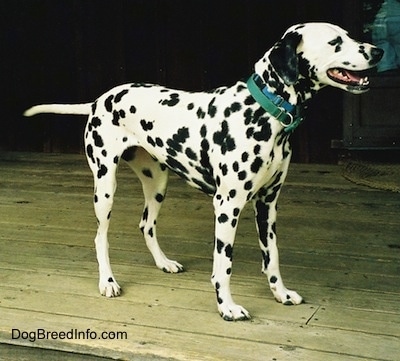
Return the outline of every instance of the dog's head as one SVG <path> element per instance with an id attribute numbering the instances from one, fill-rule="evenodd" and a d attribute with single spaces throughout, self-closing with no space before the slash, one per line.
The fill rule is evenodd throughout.
<path id="1" fill-rule="evenodd" d="M 327 23 L 307 23 L 293 26 L 287 30 L 282 39 L 278 41 L 266 55 L 273 69 L 268 70 L 277 74 L 287 86 L 293 86 L 299 90 L 313 92 L 325 86 L 330 85 L 357 94 L 369 91 L 369 81 L 365 72 L 375 67 L 382 57 L 384 51 L 368 43 L 362 43 L 350 38 L 347 32 L 338 26 Z M 265 66 L 265 58 L 256 64 L 256 69 Z M 265 69 L 261 74 L 265 73 Z"/>

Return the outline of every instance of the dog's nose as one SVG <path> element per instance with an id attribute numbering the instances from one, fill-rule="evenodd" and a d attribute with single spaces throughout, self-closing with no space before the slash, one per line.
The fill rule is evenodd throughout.
<path id="1" fill-rule="evenodd" d="M 378 48 L 372 48 L 371 51 L 372 62 L 374 63 L 378 63 L 381 59 L 383 57 L 384 51 L 382 49 Z"/>

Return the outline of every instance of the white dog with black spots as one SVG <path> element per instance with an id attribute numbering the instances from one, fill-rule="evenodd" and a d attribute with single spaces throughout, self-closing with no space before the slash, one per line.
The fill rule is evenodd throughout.
<path id="1" fill-rule="evenodd" d="M 372 45 L 355 41 L 340 27 L 326 23 L 309 23 L 291 26 L 283 36 L 255 65 L 254 73 L 247 82 L 240 81 L 229 87 L 222 87 L 206 92 L 188 92 L 150 84 L 132 83 L 115 87 L 90 104 L 55 104 L 34 106 L 24 113 L 27 117 L 39 113 L 85 114 L 89 116 L 84 136 L 87 159 L 94 176 L 94 205 L 98 226 L 95 242 L 100 276 L 99 285 L 100 293 L 108 297 L 119 296 L 121 290 L 112 271 L 109 259 L 107 235 L 116 185 L 116 171 L 121 158 L 128 162 L 142 183 L 145 200 L 145 206 L 140 224 L 145 240 L 158 268 L 171 273 L 183 272 L 183 265 L 166 257 L 157 241 L 156 220 L 166 192 L 169 168 L 193 186 L 212 196 L 215 213 L 215 242 L 212 281 L 216 291 L 218 311 L 225 321 L 250 319 L 249 311 L 233 301 L 230 289 L 233 247 L 239 216 L 246 203 L 252 201 L 262 255 L 262 272 L 267 275 L 269 286 L 276 300 L 286 305 L 302 304 L 302 296 L 285 287 L 280 272 L 276 233 L 277 200 L 288 169 L 291 153 L 289 136 L 301 120 L 301 114 L 307 103 L 319 90 L 328 85 L 359 95 L 369 89 L 369 81 L 363 72 L 376 66 L 384 53 Z"/>

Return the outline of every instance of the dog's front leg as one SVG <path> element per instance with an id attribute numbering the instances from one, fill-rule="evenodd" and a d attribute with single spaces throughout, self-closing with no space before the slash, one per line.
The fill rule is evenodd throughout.
<path id="1" fill-rule="evenodd" d="M 267 275 L 270 288 L 277 302 L 281 302 L 285 305 L 296 305 L 302 303 L 303 298 L 294 291 L 289 290 L 285 287 L 280 273 L 279 260 L 279 256 L 277 244 L 276 228 L 277 200 L 282 184 L 274 181 L 273 186 L 267 188 L 263 188 L 257 193 L 253 199 L 253 205 L 255 214 L 257 230 L 259 235 L 259 242 L 263 258 L 262 261 L 262 272 Z"/>
<path id="2" fill-rule="evenodd" d="M 247 310 L 241 306 L 236 304 L 233 300 L 230 289 L 230 279 L 232 271 L 232 261 L 233 247 L 239 215 L 244 205 L 239 206 L 227 197 L 219 195 L 214 196 L 215 226 L 215 242 L 213 260 L 213 272 L 211 280 L 216 292 L 218 311 L 223 319 L 229 321 L 243 320 L 250 319 L 250 315 Z"/>

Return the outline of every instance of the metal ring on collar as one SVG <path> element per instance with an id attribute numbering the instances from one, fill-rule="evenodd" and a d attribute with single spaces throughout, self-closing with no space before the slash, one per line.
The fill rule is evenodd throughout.
<path id="1" fill-rule="evenodd" d="M 282 126 L 286 128 L 286 127 L 290 127 L 294 122 L 294 118 L 292 114 L 291 113 L 287 113 L 284 109 L 280 107 L 280 113 L 277 117 L 282 125 Z M 282 114 L 283 115 L 287 116 L 285 117 L 286 119 L 288 118 L 291 120 L 287 123 L 282 119 L 281 118 Z"/>

